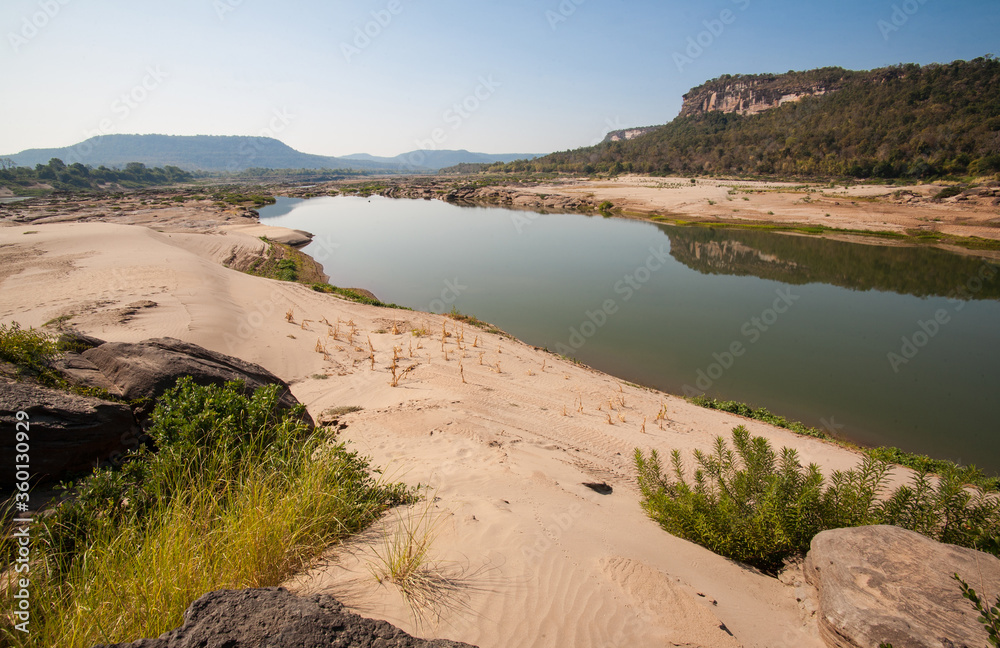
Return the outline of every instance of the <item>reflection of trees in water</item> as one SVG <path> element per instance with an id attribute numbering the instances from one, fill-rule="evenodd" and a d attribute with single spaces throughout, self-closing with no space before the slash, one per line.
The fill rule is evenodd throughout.
<path id="1" fill-rule="evenodd" d="M 856 290 L 880 290 L 921 297 L 952 296 L 972 278 L 978 277 L 986 264 L 992 265 L 991 279 L 983 282 L 981 290 L 961 294 L 967 299 L 1000 299 L 1000 280 L 995 263 L 980 258 L 960 255 L 934 248 L 915 246 L 880 246 L 763 231 L 714 229 L 691 227 L 661 226 L 671 241 L 671 255 L 685 265 L 704 274 L 721 274 L 758 277 L 792 284 L 823 283 Z"/>

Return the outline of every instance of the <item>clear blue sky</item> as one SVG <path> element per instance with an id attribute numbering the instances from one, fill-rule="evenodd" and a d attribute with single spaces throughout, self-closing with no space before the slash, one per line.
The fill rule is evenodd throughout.
<path id="1" fill-rule="evenodd" d="M 2 97 L 0 101 L 0 154 L 27 148 L 69 146 L 94 133 L 147 133 L 248 135 L 271 134 L 302 151 L 333 156 L 359 152 L 392 156 L 418 147 L 525 153 L 561 150 L 592 144 L 611 127 L 663 124 L 677 115 L 685 91 L 720 74 L 778 72 L 826 66 L 867 69 L 903 62 L 947 62 L 1000 52 L 1000 3 L 996 0 L 862 0 L 716 0 L 705 2 L 574 0 L 291 0 L 3 0 L 0 10 Z M 354 41 L 365 27 L 374 37 Z M 688 49 L 699 37 L 704 47 Z"/>

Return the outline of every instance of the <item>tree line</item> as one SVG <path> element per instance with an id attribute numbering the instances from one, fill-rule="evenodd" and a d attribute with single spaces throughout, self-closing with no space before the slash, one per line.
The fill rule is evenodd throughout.
<path id="1" fill-rule="evenodd" d="M 842 72 L 832 93 L 802 99 L 752 116 L 713 111 L 680 117 L 648 134 L 629 141 L 605 142 L 596 146 L 551 154 L 534 160 L 481 166 L 480 171 L 495 173 L 549 172 L 612 175 L 625 172 L 659 175 L 690 174 L 842 178 L 923 179 L 1000 173 L 1000 61 L 990 56 L 973 60 L 923 66 L 907 64 L 865 72 Z M 802 73 L 786 75 L 790 87 L 802 83 Z"/>

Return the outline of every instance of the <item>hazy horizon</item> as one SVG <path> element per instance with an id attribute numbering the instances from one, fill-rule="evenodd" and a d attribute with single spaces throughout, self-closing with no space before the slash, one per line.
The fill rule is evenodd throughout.
<path id="1" fill-rule="evenodd" d="M 0 107 L 0 151 L 66 147 L 98 134 L 241 135 L 273 137 L 304 153 L 337 156 L 364 153 L 388 158 L 417 148 L 456 149 L 490 153 L 542 153 L 592 145 L 610 130 L 667 123 L 677 115 L 685 91 L 722 74 L 776 73 L 830 66 L 863 70 L 901 63 L 941 63 L 984 56 L 996 49 L 1000 4 L 981 1 L 934 2 L 930 0 L 865 3 L 856 0 L 812 6 L 788 1 L 730 0 L 660 3 L 638 1 L 624 8 L 593 0 L 487 2 L 472 6 L 450 0 L 427 6 L 404 0 L 376 0 L 360 3 L 306 1 L 288 6 L 242 0 L 189 0 L 140 6 L 115 0 L 81 3 L 74 0 L 11 0 L 0 8 L 6 41 L 1 58 L 8 88 Z"/>

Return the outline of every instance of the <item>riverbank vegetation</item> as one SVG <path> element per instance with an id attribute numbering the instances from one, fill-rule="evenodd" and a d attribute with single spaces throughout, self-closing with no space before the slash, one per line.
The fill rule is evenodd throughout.
<path id="1" fill-rule="evenodd" d="M 668 532 L 695 542 L 719 554 L 775 574 L 788 558 L 804 555 L 812 538 L 825 529 L 886 524 L 913 530 L 937 540 L 1000 555 L 1000 499 L 978 487 L 969 487 L 957 471 L 946 471 L 934 479 L 925 471 L 918 471 L 908 483 L 887 494 L 886 487 L 891 471 L 889 464 L 868 454 L 854 470 L 834 472 L 826 479 L 817 464 L 802 466 L 795 450 L 786 447 L 776 452 L 764 437 L 752 437 L 743 425 L 733 429 L 730 443 L 718 436 L 711 452 L 694 451 L 695 471 L 689 471 L 679 451 L 674 450 L 666 467 L 655 449 L 647 455 L 637 447 L 634 458 L 644 510 Z"/>
<path id="2" fill-rule="evenodd" d="M 755 407 L 742 402 L 720 400 L 704 396 L 698 396 L 688 400 L 701 407 L 727 412 L 787 429 L 797 434 L 818 438 L 851 448 L 860 449 L 873 459 L 902 466 L 920 472 L 937 475 L 952 474 L 964 484 L 973 485 L 987 492 L 1000 492 L 1000 477 L 988 476 L 975 466 L 963 466 L 950 461 L 932 458 L 925 455 L 908 452 L 895 447 L 882 446 L 874 448 L 861 448 L 848 440 L 836 437 L 827 432 L 775 414 L 763 407 Z"/>
<path id="3" fill-rule="evenodd" d="M 133 454 L 120 469 L 101 469 L 75 485 L 67 485 L 64 500 L 35 524 L 31 570 L 31 634 L 14 631 L 8 618 L 0 623 L 0 645 L 24 647 L 59 646 L 75 648 L 156 636 L 181 624 L 186 607 L 199 596 L 215 589 L 276 586 L 338 539 L 364 529 L 392 505 L 410 501 L 411 493 L 401 485 L 387 484 L 376 478 L 368 462 L 302 420 L 302 409 L 280 410 L 278 386 L 263 386 L 248 397 L 241 383 L 203 387 L 183 379 L 157 403 L 148 432 L 157 451 L 144 448 Z M 1 551 L 6 566 L 12 564 L 14 551 L 8 517 Z M 4 609 L 15 609 L 15 588 L 7 581 L 0 596 Z"/>
<path id="4" fill-rule="evenodd" d="M 174 166 L 150 168 L 141 163 L 133 162 L 120 169 L 106 167 L 102 165 L 96 168 L 78 163 L 66 164 L 58 158 L 53 158 L 46 165 L 38 164 L 34 168 L 13 166 L 9 164 L 0 164 L 0 187 L 9 189 L 17 196 L 43 195 L 54 190 L 64 191 L 105 190 L 109 188 L 139 188 L 191 182 L 195 179 L 192 174 Z"/>

